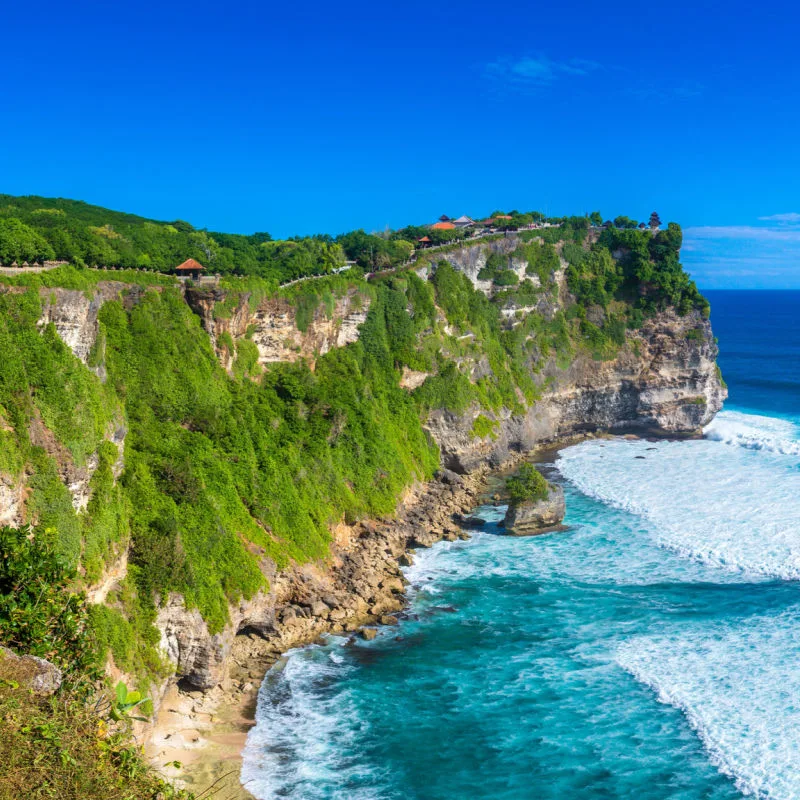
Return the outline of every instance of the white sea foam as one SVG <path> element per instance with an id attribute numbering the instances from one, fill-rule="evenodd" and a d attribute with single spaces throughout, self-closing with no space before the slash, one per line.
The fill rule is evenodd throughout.
<path id="1" fill-rule="evenodd" d="M 796 424 L 788 420 L 733 411 L 727 411 L 719 414 L 704 430 L 705 436 L 709 439 L 731 445 L 757 450 L 761 450 L 788 455 L 800 455 L 800 430 Z"/>
<path id="2" fill-rule="evenodd" d="M 588 442 L 562 451 L 558 464 L 559 471 L 582 492 L 647 519 L 647 529 L 659 543 L 685 556 L 695 558 L 720 568 L 742 570 L 750 574 L 800 580 L 800 473 L 797 456 L 782 454 L 777 448 L 756 450 L 746 447 L 731 447 L 719 440 L 656 443 L 616 439 Z M 780 420 L 750 416 L 745 426 L 773 444 L 788 430 Z M 733 424 L 742 424 L 736 416 Z"/>
<path id="3" fill-rule="evenodd" d="M 258 800 L 272 800 L 279 797 L 295 800 L 374 800 L 381 776 L 375 775 L 370 788 L 348 786 L 348 781 L 356 776 L 363 776 L 363 767 L 342 754 L 351 751 L 352 742 L 363 733 L 364 723 L 352 709 L 352 698 L 343 683 L 348 668 L 336 650 L 346 645 L 344 639 L 334 638 L 325 646 L 317 646 L 290 651 L 268 674 L 260 690 L 256 715 L 257 725 L 249 732 L 243 756 L 241 781 Z"/>
<path id="4" fill-rule="evenodd" d="M 660 701 L 680 709 L 701 738 L 712 759 L 721 771 L 734 778 L 740 791 L 767 800 L 798 800 L 800 795 L 800 618 L 796 611 L 770 617 L 753 617 L 733 626 L 721 625 L 656 637 L 638 637 L 622 645 L 617 654 L 617 662 L 638 680 L 654 690 Z"/>

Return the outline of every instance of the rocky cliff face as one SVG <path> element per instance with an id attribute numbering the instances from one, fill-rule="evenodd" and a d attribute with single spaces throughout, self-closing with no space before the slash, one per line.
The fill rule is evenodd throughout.
<path id="1" fill-rule="evenodd" d="M 508 234 L 505 238 L 492 241 L 481 245 L 469 244 L 436 255 L 437 261 L 446 261 L 469 278 L 475 288 L 489 294 L 492 290 L 492 280 L 482 280 L 478 277 L 480 272 L 487 264 L 489 258 L 492 253 L 510 257 L 520 243 L 518 237 L 513 234 Z M 527 262 L 517 258 L 511 257 L 507 266 L 514 271 L 520 280 L 524 279 L 527 266 Z M 421 276 L 427 276 L 429 269 L 424 269 Z M 538 284 L 538 278 L 533 277 L 534 282 Z"/>
<path id="2" fill-rule="evenodd" d="M 566 368 L 552 357 L 539 375 L 544 388 L 541 398 L 522 414 L 491 414 L 476 406 L 461 415 L 438 409 L 430 415 L 425 427 L 439 446 L 444 467 L 459 475 L 480 475 L 483 470 L 505 464 L 538 447 L 590 432 L 636 432 L 643 435 L 697 435 L 719 410 L 726 395 L 716 365 L 717 347 L 708 321 L 697 312 L 681 317 L 669 310 L 647 321 L 641 329 L 631 333 L 615 359 L 601 362 L 579 352 Z M 231 610 L 232 625 L 221 633 L 210 637 L 200 616 L 184 610 L 179 601 L 170 604 L 158 615 L 162 639 L 179 672 L 198 688 L 209 688 L 224 678 L 237 631 L 254 630 L 285 647 L 332 626 L 379 618 L 386 610 L 373 602 L 381 595 L 381 582 L 396 575 L 394 558 L 400 545 L 393 545 L 388 552 L 375 543 L 370 526 L 358 527 L 343 539 L 338 537 L 328 569 L 321 572 L 308 568 L 271 576 L 271 591 Z M 305 340 L 304 353 L 337 339 L 353 314 L 345 297 L 331 320 L 314 319 L 317 330 L 309 335 L 290 334 L 292 313 L 274 301 L 253 314 L 243 308 L 224 323 L 224 329 L 239 337 L 253 321 L 268 316 L 290 341 Z M 446 260 L 469 276 L 475 286 L 490 292 L 477 277 L 492 247 L 509 256 L 518 243 L 511 237 L 488 245 L 467 247 L 446 254 Z M 540 314 L 549 319 L 569 302 L 563 268 L 555 273 L 552 291 L 542 294 L 534 307 L 509 307 L 503 315 L 511 327 L 518 312 Z M 434 517 L 419 516 L 435 538 L 457 533 L 447 512 Z M 496 425 L 490 436 L 474 437 L 473 424 L 479 414 L 495 417 Z M 424 382 L 427 373 L 405 370 L 401 384 L 411 390 Z M 277 345 L 264 351 L 269 357 L 293 359 L 298 351 Z M 201 311 L 207 330 L 221 331 L 220 321 L 213 321 L 213 305 Z M 473 380 L 492 374 L 485 358 L 472 365 Z M 401 541 L 408 543 L 414 535 L 407 531 Z M 439 489 L 438 503 L 448 491 Z M 199 296 L 189 302 L 208 302 Z"/>
<path id="3" fill-rule="evenodd" d="M 476 407 L 461 416 L 441 409 L 433 412 L 426 426 L 441 448 L 443 464 L 461 473 L 469 472 L 485 461 L 498 466 L 513 452 L 523 452 L 582 433 L 597 431 L 638 433 L 644 435 L 697 435 L 721 408 L 727 393 L 721 382 L 716 365 L 717 348 L 709 322 L 695 312 L 682 318 L 670 310 L 648 320 L 640 330 L 629 335 L 628 342 L 613 361 L 598 361 L 580 352 L 565 370 L 553 360 L 548 362 L 542 373 L 546 387 L 541 398 L 522 415 L 501 417 L 494 437 L 474 438 L 471 433 L 474 420 L 481 411 Z"/>
<path id="4" fill-rule="evenodd" d="M 668 310 L 647 321 L 641 329 L 630 334 L 614 360 L 598 361 L 582 351 L 566 366 L 552 357 L 539 373 L 542 397 L 519 414 L 486 412 L 475 407 L 459 414 L 437 409 L 428 418 L 426 428 L 441 449 L 443 467 L 471 477 L 540 446 L 583 433 L 602 431 L 695 435 L 719 410 L 725 395 L 715 364 L 717 350 L 708 321 L 696 313 L 681 317 Z M 174 663 L 176 673 L 195 687 L 207 689 L 226 680 L 238 632 L 257 631 L 282 647 L 329 629 L 338 629 L 385 615 L 398 607 L 397 593 L 402 589 L 395 560 L 410 542 L 459 534 L 449 514 L 467 507 L 474 492 L 452 491 L 461 479 L 451 472 L 447 477 L 417 495 L 433 499 L 403 504 L 400 535 L 390 526 L 365 523 L 337 528 L 332 556 L 326 565 L 310 565 L 267 576 L 272 589 L 230 609 L 230 624 L 221 632 L 211 636 L 203 619 L 177 596 L 169 597 L 157 613 L 163 653 Z M 264 368 L 277 361 L 313 360 L 330 349 L 356 341 L 369 306 L 369 297 L 351 289 L 326 309 L 322 304 L 308 316 L 303 331 L 298 328 L 297 309 L 284 298 L 270 298 L 253 305 L 245 293 L 233 305 L 220 290 L 188 289 L 185 297 L 208 333 L 225 368 L 232 369 L 233 357 L 226 342 L 248 339 L 258 349 L 258 361 Z M 109 281 L 91 295 L 65 290 L 43 290 L 43 325 L 51 322 L 74 353 L 86 363 L 97 337 L 99 307 L 125 290 L 125 304 L 137 302 L 137 291 Z M 477 277 L 492 250 L 511 256 L 518 243 L 511 237 L 486 245 L 465 247 L 442 256 L 485 292 L 493 289 Z M 569 301 L 562 268 L 553 275 L 553 286 L 531 305 L 501 309 L 505 324 L 512 327 L 519 315 L 540 314 L 548 320 Z M 0 476 L 0 520 L 19 519 L 24 489 L 8 476 Z M 491 436 L 474 436 L 473 423 L 480 412 L 495 421 Z M 73 488 L 77 508 L 85 506 L 89 470 Z M 405 371 L 403 383 L 410 391 L 426 379 L 426 372 Z M 472 366 L 472 379 L 492 375 L 487 359 L 477 359 Z M 509 264 L 524 278 L 524 264 Z M 125 428 L 113 436 L 121 445 Z"/>
<path id="5" fill-rule="evenodd" d="M 124 283 L 113 281 L 99 283 L 94 291 L 90 292 L 58 288 L 41 290 L 42 314 L 39 324 L 41 328 L 50 323 L 54 325 L 60 337 L 78 358 L 86 364 L 96 340 L 99 328 L 98 321 L 99 312 L 105 302 L 119 298 L 128 293 L 129 287 Z M 131 299 L 135 298 L 135 292 Z"/>
<path id="6" fill-rule="evenodd" d="M 281 297 L 264 299 L 252 307 L 250 294 L 242 294 L 230 315 L 220 313 L 220 308 L 227 296 L 225 292 L 217 289 L 207 290 L 189 289 L 186 294 L 187 302 L 200 317 L 203 327 L 207 331 L 224 366 L 230 371 L 235 357 L 225 345 L 225 333 L 235 342 L 248 337 L 258 348 L 258 362 L 262 367 L 277 362 L 293 362 L 301 358 L 312 360 L 333 348 L 345 346 L 358 340 L 358 328 L 366 319 L 370 298 L 352 290 L 336 299 L 330 314 L 321 303 L 313 312 L 304 330 L 299 329 L 296 307 Z"/>

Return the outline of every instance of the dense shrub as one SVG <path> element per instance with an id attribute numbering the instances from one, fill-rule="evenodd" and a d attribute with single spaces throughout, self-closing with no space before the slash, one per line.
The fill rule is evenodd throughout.
<path id="1" fill-rule="evenodd" d="M 83 595 L 73 590 L 76 574 L 58 553 L 55 532 L 49 529 L 41 529 L 0 527 L 0 642 L 18 652 L 42 657 L 73 673 L 96 667 L 97 658 L 89 636 L 87 612 Z"/>
<path id="2" fill-rule="evenodd" d="M 533 465 L 528 463 L 523 463 L 519 469 L 517 475 L 510 477 L 506 482 L 506 489 L 511 503 L 515 505 L 527 501 L 536 501 L 546 499 L 549 493 L 547 481 Z"/>

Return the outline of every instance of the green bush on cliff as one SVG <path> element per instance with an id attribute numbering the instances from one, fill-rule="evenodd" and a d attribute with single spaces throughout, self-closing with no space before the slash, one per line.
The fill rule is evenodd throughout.
<path id="1" fill-rule="evenodd" d="M 0 642 L 19 653 L 39 656 L 76 675 L 85 670 L 95 670 L 97 660 L 87 625 L 88 618 L 84 598 L 72 588 L 77 577 L 73 568 L 58 554 L 55 532 L 49 529 L 41 529 L 0 527 Z"/>
<path id="2" fill-rule="evenodd" d="M 473 422 L 470 435 L 474 438 L 484 438 L 489 436 L 493 439 L 497 438 L 495 430 L 497 426 L 497 421 L 491 419 L 483 414 L 479 414 Z"/>
<path id="3" fill-rule="evenodd" d="M 506 480 L 506 489 L 511 503 L 515 505 L 523 502 L 543 500 L 547 498 L 549 493 L 548 484 L 546 480 L 538 470 L 531 463 L 523 463 L 520 467 L 517 474 Z"/>
<path id="4" fill-rule="evenodd" d="M 624 288 L 636 306 L 649 313 L 673 307 L 681 314 L 688 314 L 693 308 L 708 316 L 709 303 L 701 294 L 680 263 L 679 254 L 682 243 L 682 230 L 676 223 L 669 223 L 667 228 L 654 234 L 649 230 L 607 228 L 601 235 L 599 242 L 611 252 L 619 251 L 621 255 L 619 262 L 624 278 Z"/>

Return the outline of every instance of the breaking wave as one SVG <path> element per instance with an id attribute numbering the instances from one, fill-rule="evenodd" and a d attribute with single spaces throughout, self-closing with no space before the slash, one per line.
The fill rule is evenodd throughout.
<path id="1" fill-rule="evenodd" d="M 617 655 L 618 663 L 638 680 L 655 691 L 660 701 L 680 709 L 700 737 L 716 766 L 735 781 L 737 788 L 745 794 L 776 800 L 795 800 L 800 797 L 800 669 L 800 617 L 796 610 L 769 617 L 755 616 L 733 625 L 722 624 L 688 632 L 680 631 L 667 636 L 637 638 L 621 646 Z"/>
<path id="2" fill-rule="evenodd" d="M 708 439 L 688 442 L 608 440 L 587 442 L 561 452 L 557 465 L 562 475 L 585 494 L 642 517 L 651 523 L 647 528 L 659 543 L 681 554 L 721 568 L 744 571 L 749 574 L 795 580 L 800 579 L 800 470 L 795 452 L 800 453 L 800 442 L 790 437 L 797 432 L 792 423 L 778 419 L 728 412 L 710 427 Z"/>
<path id="3" fill-rule="evenodd" d="M 705 437 L 710 440 L 754 450 L 762 450 L 787 455 L 800 455 L 800 430 L 796 424 L 790 420 L 732 411 L 727 411 L 718 415 L 704 430 Z"/>

